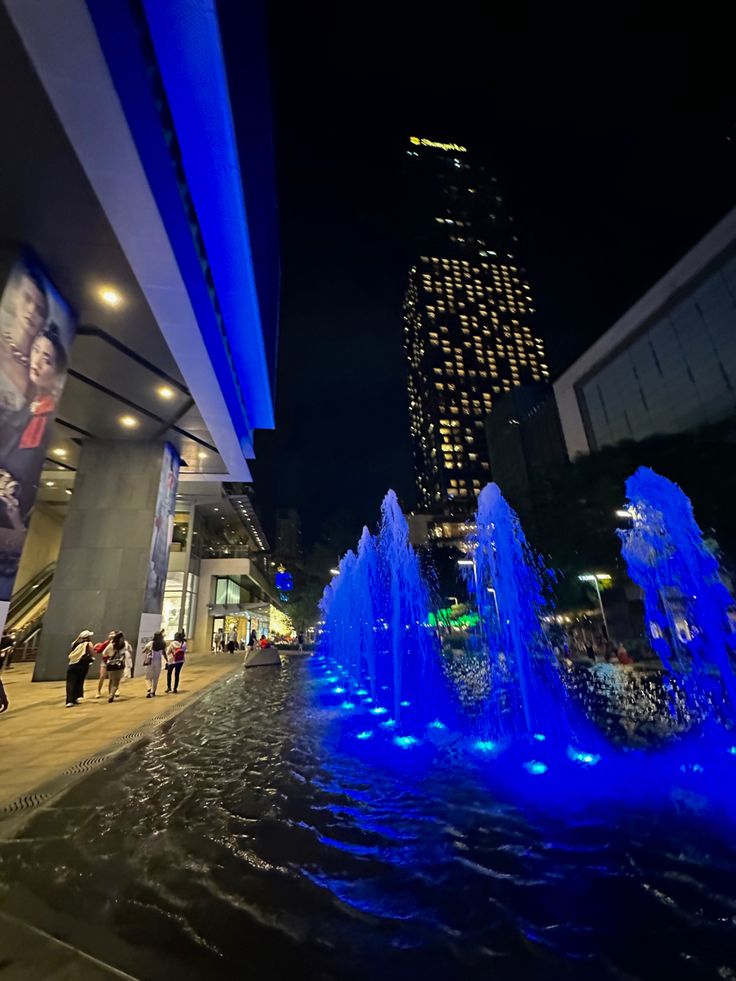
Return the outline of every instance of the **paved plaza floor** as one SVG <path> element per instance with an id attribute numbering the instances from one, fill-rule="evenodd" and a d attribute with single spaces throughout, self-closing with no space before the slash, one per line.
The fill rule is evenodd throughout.
<path id="1" fill-rule="evenodd" d="M 10 703 L 10 709 L 0 717 L 0 817 L 16 802 L 82 762 L 91 760 L 130 734 L 158 720 L 160 716 L 175 713 L 220 677 L 241 667 L 242 655 L 193 654 L 188 655 L 181 677 L 178 694 L 165 694 L 165 672 L 160 679 L 156 698 L 146 699 L 147 683 L 144 677 L 136 677 L 121 684 L 119 697 L 110 705 L 106 695 L 97 700 L 97 669 L 95 664 L 85 684 L 85 698 L 74 708 L 65 708 L 65 681 L 32 683 L 33 665 L 21 663 L 4 672 L 2 678 Z"/>

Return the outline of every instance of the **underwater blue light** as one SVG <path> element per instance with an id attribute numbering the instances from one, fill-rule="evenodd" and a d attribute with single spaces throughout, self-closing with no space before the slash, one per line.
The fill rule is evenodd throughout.
<path id="1" fill-rule="evenodd" d="M 342 702 L 340 707 L 343 709 L 348 710 L 356 708 L 355 703 L 346 700 Z"/>
<path id="2" fill-rule="evenodd" d="M 345 693 L 345 688 L 341 686 L 337 686 L 332 689 L 332 693 L 335 694 L 341 694 Z"/>
<path id="3" fill-rule="evenodd" d="M 356 690 L 356 694 L 359 696 L 364 696 L 368 694 L 367 690 L 363 688 L 361 688 Z"/>
<path id="4" fill-rule="evenodd" d="M 369 730 L 365 730 L 357 733 L 356 738 L 360 740 L 365 740 L 369 739 L 373 737 L 373 732 Z"/>
<path id="5" fill-rule="evenodd" d="M 528 761 L 523 764 L 525 769 L 532 775 L 543 775 L 548 769 L 547 765 L 539 761 Z"/>
<path id="6" fill-rule="evenodd" d="M 398 736 L 393 739 L 394 744 L 401 748 L 406 749 L 416 745 L 418 741 L 415 737 L 411 736 Z"/>
<path id="7" fill-rule="evenodd" d="M 443 730 L 447 728 L 445 724 L 438 719 L 437 719 L 429 723 L 429 727 L 434 729 Z"/>
<path id="8" fill-rule="evenodd" d="M 703 773 L 704 771 L 703 766 L 697 763 L 685 763 L 680 766 L 680 771 L 684 773 Z"/>
<path id="9" fill-rule="evenodd" d="M 388 709 L 382 706 L 377 706 L 377 707 L 370 709 L 371 714 L 378 715 L 383 715 L 388 713 Z"/>
<path id="10" fill-rule="evenodd" d="M 474 749 L 480 752 L 487 753 L 491 753 L 497 750 L 498 744 L 491 740 L 477 740 L 473 745 Z"/>
<path id="11" fill-rule="evenodd" d="M 400 706 L 403 707 L 409 707 L 411 703 L 409 700 L 404 700 L 400 702 Z"/>
<path id="12" fill-rule="evenodd" d="M 580 751 L 570 746 L 567 749 L 567 754 L 568 758 L 575 762 L 585 765 L 596 765 L 601 759 L 600 754 L 594 754 Z"/>
<path id="13" fill-rule="evenodd" d="M 736 755 L 736 746 L 732 746 L 728 748 L 727 752 L 732 755 Z"/>
<path id="14" fill-rule="evenodd" d="M 546 740 L 546 735 L 542 733 L 534 733 L 534 734 L 533 738 L 538 741 L 542 742 Z"/>
<path id="15" fill-rule="evenodd" d="M 396 726 L 396 721 L 393 719 L 388 719 L 378 725 L 383 728 L 392 728 Z"/>
<path id="16" fill-rule="evenodd" d="M 366 704 L 371 704 L 375 700 L 371 697 L 365 697 L 367 698 L 363 698 L 363 702 Z"/>

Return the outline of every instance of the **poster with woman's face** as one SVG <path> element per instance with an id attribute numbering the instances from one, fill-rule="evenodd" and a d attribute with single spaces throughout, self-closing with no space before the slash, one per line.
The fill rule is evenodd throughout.
<path id="1" fill-rule="evenodd" d="M 52 426 L 66 378 L 69 351 L 74 338 L 75 324 L 69 307 L 56 290 L 34 256 L 24 251 L 0 267 L 0 604 L 9 601 L 51 434 Z"/>

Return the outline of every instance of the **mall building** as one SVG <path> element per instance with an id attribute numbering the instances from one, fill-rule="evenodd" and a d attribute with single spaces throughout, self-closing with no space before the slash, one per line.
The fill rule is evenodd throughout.
<path id="1" fill-rule="evenodd" d="M 0 7 L 0 65 L 4 128 L 0 228 L 0 616 L 17 640 L 17 657 L 36 655 L 35 681 L 63 678 L 70 641 L 85 627 L 101 638 L 116 627 L 139 647 L 156 629 L 187 632 L 192 650 L 208 650 L 217 627 L 268 632 L 279 604 L 266 538 L 254 509 L 250 468 L 255 430 L 273 428 L 279 280 L 277 221 L 264 26 L 259 4 L 245 4 L 238 15 L 242 36 L 236 67 L 226 65 L 215 4 L 154 0 L 4 0 Z M 237 73 L 237 87 L 228 88 L 228 67 Z"/>

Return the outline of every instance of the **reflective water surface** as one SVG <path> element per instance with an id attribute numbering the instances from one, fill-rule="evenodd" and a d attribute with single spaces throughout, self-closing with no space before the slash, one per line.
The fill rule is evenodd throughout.
<path id="1" fill-rule="evenodd" d="M 347 751 L 335 712 L 316 699 L 314 673 L 308 661 L 293 659 L 280 670 L 256 669 L 223 681 L 152 739 L 76 786 L 54 807 L 38 814 L 23 831 L 23 840 L 0 844 L 1 905 L 140 978 L 222 978 L 253 976 L 316 978 L 693 978 L 736 979 L 736 853 L 723 833 L 675 809 L 651 811 L 605 805 L 574 815 L 516 807 L 511 800 L 494 798 L 482 767 L 455 766 L 450 754 L 423 768 L 376 766 Z"/>

